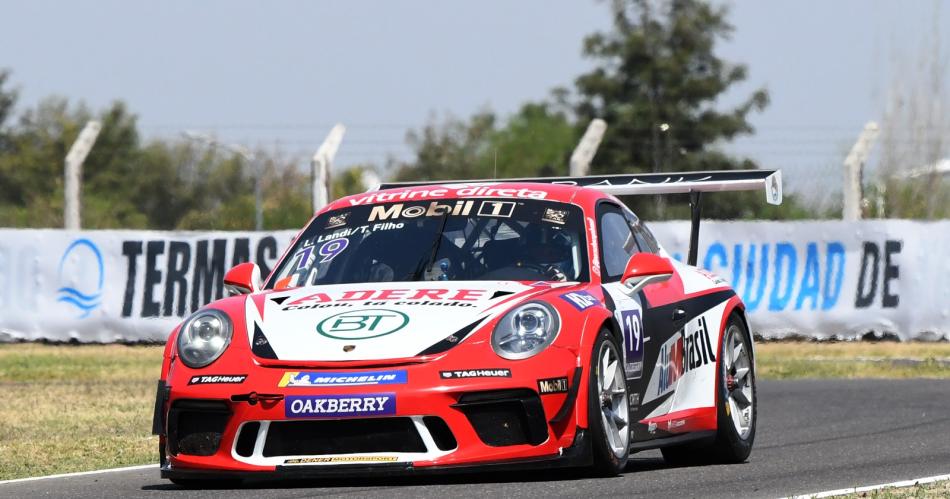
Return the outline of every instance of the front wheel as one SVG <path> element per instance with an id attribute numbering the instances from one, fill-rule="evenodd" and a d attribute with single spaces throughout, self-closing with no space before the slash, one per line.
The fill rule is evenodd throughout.
<path id="1" fill-rule="evenodd" d="M 590 365 L 588 401 L 588 420 L 591 433 L 593 456 L 594 460 L 593 469 L 596 474 L 602 476 L 614 476 L 622 472 L 628 462 L 630 441 L 629 410 L 624 365 L 616 339 L 609 330 L 604 329 L 600 331 L 592 352 Z"/>

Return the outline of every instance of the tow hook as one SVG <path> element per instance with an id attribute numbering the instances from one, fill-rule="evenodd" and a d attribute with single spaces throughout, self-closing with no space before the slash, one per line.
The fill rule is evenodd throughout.
<path id="1" fill-rule="evenodd" d="M 246 402 L 250 405 L 253 406 L 259 402 L 276 402 L 284 399 L 284 394 L 270 394 L 251 392 L 250 393 L 233 395 L 231 397 L 231 402 Z"/>

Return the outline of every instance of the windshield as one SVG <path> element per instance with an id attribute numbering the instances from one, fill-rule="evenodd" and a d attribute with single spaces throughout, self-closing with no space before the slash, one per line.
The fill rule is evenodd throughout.
<path id="1" fill-rule="evenodd" d="M 581 209 L 575 205 L 538 200 L 485 199 L 453 199 L 437 201 L 388 203 L 350 207 L 321 214 L 306 229 L 279 265 L 266 287 L 278 289 L 301 286 L 350 283 L 431 280 L 483 280 L 588 281 L 586 246 Z"/>

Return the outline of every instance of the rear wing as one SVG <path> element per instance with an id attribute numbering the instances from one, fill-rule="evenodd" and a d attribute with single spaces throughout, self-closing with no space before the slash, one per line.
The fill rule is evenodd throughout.
<path id="1" fill-rule="evenodd" d="M 691 229 L 687 263 L 695 266 L 698 252 L 698 238 L 701 213 L 701 193 L 706 192 L 764 190 L 767 204 L 780 205 L 782 201 L 782 182 L 780 170 L 729 170 L 695 172 L 624 174 L 576 177 L 552 177 L 450 181 L 433 181 L 384 183 L 372 190 L 429 185 L 449 185 L 457 183 L 472 184 L 478 183 L 523 182 L 571 185 L 594 189 L 613 195 L 690 194 L 691 216 Z"/>
<path id="2" fill-rule="evenodd" d="M 476 183 L 523 182 L 571 185 L 595 189 L 613 195 L 639 195 L 758 190 L 764 189 L 767 203 L 777 205 L 782 203 L 782 182 L 780 170 L 731 170 L 727 171 L 625 174 L 576 177 L 551 177 L 446 181 L 399 182 L 382 184 L 375 189 L 386 189 L 427 185 L 439 185 L 459 183 L 472 184 Z"/>

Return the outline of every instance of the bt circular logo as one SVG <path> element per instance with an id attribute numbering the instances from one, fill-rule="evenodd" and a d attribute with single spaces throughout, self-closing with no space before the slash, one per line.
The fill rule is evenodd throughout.
<path id="1" fill-rule="evenodd" d="M 318 333 L 329 338 L 344 340 L 362 340 L 380 337 L 394 333 L 405 327 L 409 322 L 409 317 L 402 312 L 386 309 L 364 309 L 344 312 L 330 316 L 319 322 L 316 328 Z"/>

